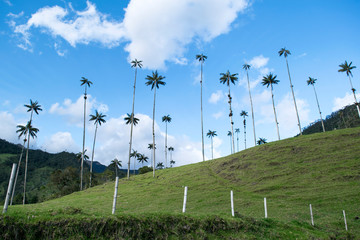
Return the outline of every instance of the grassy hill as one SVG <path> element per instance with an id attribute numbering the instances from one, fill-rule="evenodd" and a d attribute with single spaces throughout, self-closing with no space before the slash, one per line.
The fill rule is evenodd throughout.
<path id="1" fill-rule="evenodd" d="M 49 236 L 55 238 L 82 236 L 84 238 L 140 238 L 147 236 L 160 239 L 184 237 L 190 239 L 207 237 L 211 239 L 224 238 L 241 239 L 245 238 L 292 239 L 323 239 L 336 238 L 345 239 L 360 239 L 360 127 L 323 133 L 301 136 L 254 147 L 220 159 L 174 168 L 157 171 L 154 179 L 152 173 L 135 176 L 131 180 L 121 179 L 119 187 L 117 211 L 115 216 L 111 216 L 114 183 L 109 183 L 60 198 L 38 204 L 11 207 L 5 217 L 0 218 L 0 229 L 18 229 L 19 224 L 24 229 L 33 229 L 27 233 L 33 236 Z M 184 186 L 188 186 L 188 200 L 186 214 L 181 213 L 183 200 Z M 230 190 L 234 191 L 236 217 L 232 219 L 230 209 Z M 269 219 L 264 219 L 263 197 L 267 198 Z M 310 225 L 309 203 L 313 206 L 315 228 Z M 345 231 L 342 210 L 346 210 L 349 232 Z M 8 236 L 13 236 L 15 230 L 4 230 Z"/>

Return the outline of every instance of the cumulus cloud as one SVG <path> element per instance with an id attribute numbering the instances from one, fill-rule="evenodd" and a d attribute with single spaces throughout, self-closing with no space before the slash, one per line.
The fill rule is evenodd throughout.
<path id="1" fill-rule="evenodd" d="M 266 66 L 269 60 L 269 58 L 266 58 L 262 55 L 258 56 L 257 56 L 250 60 L 249 64 L 253 67 L 257 69 L 264 68 L 262 67 Z"/>
<path id="2" fill-rule="evenodd" d="M 51 106 L 49 111 L 51 114 L 55 114 L 60 115 L 65 117 L 69 124 L 75 124 L 81 126 L 81 125 L 83 121 L 83 115 L 84 101 L 83 96 L 81 96 L 75 101 L 77 102 L 74 102 L 70 99 L 65 99 L 62 104 L 58 103 L 56 103 Z M 97 109 L 99 112 L 106 113 L 108 110 L 108 106 L 104 104 L 102 104 L 98 102 L 89 95 L 88 94 L 86 109 L 87 114 L 91 114 L 93 109 Z"/>
<path id="3" fill-rule="evenodd" d="M 42 147 L 45 151 L 52 153 L 56 153 L 64 151 L 71 152 L 78 152 L 79 150 L 79 146 L 77 146 L 71 135 L 71 133 L 67 132 L 57 132 L 50 137 L 50 139 L 45 140 L 45 142 Z"/>
<path id="4" fill-rule="evenodd" d="M 17 124 L 15 120 L 13 115 L 7 112 L 0 112 L 0 117 L 1 121 L 0 128 L 0 138 L 12 142 L 17 142 L 17 138 L 16 129 Z"/>
<path id="5" fill-rule="evenodd" d="M 354 104 L 355 102 L 353 94 L 351 92 L 347 92 L 344 97 L 336 97 L 333 101 L 333 106 L 332 111 L 336 111 L 343 108 L 344 107 L 348 105 Z M 360 94 L 356 94 L 357 99 L 360 99 Z"/>
<path id="6" fill-rule="evenodd" d="M 215 104 L 224 97 L 224 94 L 222 90 L 220 90 L 216 91 L 217 92 L 211 94 L 209 101 L 211 103 Z"/>
<path id="7" fill-rule="evenodd" d="M 109 48 L 117 46 L 124 41 L 128 42 L 124 49 L 129 53 L 129 59 L 142 59 L 145 67 L 150 68 L 164 68 L 166 60 L 181 64 L 187 64 L 187 60 L 183 57 L 187 45 L 193 41 L 209 41 L 222 34 L 229 32 L 232 24 L 237 17 L 238 13 L 243 12 L 249 5 L 249 0 L 155 0 L 151 1 L 131 0 L 125 10 L 125 15 L 123 21 L 111 19 L 108 15 L 99 12 L 94 4 L 88 1 L 86 9 L 82 11 L 75 11 L 70 4 L 68 9 L 57 6 L 51 7 L 47 6 L 40 9 L 30 17 L 26 23 L 18 25 L 13 23 L 14 31 L 22 36 L 23 40 L 18 46 L 24 49 L 32 49 L 30 38 L 32 28 L 39 28 L 55 37 L 60 37 L 65 40 L 73 47 L 80 44 L 98 43 Z"/>

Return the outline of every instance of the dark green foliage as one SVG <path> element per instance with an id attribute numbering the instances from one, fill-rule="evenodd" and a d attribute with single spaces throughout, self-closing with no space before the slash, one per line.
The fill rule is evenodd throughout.
<path id="1" fill-rule="evenodd" d="M 356 127 L 360 126 L 360 118 L 358 117 L 358 113 L 355 104 L 348 106 L 329 115 L 324 119 L 324 124 L 326 131 L 332 131 L 332 130 L 348 128 Z M 303 134 L 309 134 L 318 133 L 322 132 L 321 120 L 317 120 L 317 121 L 312 123 L 308 126 L 303 129 Z"/>
<path id="2" fill-rule="evenodd" d="M 153 168 L 151 167 L 145 166 L 141 168 L 139 168 L 138 172 L 139 170 L 139 174 L 142 174 L 153 171 Z"/>
<path id="3" fill-rule="evenodd" d="M 57 189 L 60 195 L 60 196 L 69 194 L 78 190 L 80 182 L 79 183 L 78 171 L 76 168 L 70 167 L 65 168 L 67 169 L 62 170 L 58 169 L 53 172 L 50 177 L 52 185 Z"/>

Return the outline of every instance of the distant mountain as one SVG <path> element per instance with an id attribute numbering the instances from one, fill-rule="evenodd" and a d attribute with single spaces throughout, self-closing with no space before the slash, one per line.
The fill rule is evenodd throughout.
<path id="1" fill-rule="evenodd" d="M 349 128 L 356 127 L 360 126 L 360 119 L 355 104 L 351 105 L 349 105 L 339 110 L 332 113 L 325 118 L 324 121 L 325 130 L 328 131 L 339 129 Z M 308 126 L 304 128 L 302 133 L 305 135 L 310 134 L 321 132 L 323 131 L 322 127 L 321 120 L 319 119 Z"/>
<path id="2" fill-rule="evenodd" d="M 107 166 L 104 165 L 97 161 L 93 161 L 93 172 L 96 173 L 102 173 L 106 170 Z M 87 160 L 84 161 L 88 164 L 89 168 L 90 168 L 91 161 Z"/>

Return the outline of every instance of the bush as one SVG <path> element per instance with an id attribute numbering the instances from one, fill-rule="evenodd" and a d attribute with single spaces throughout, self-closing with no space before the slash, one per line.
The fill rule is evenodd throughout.
<path id="1" fill-rule="evenodd" d="M 139 174 L 142 174 L 153 171 L 153 168 L 151 167 L 145 166 L 141 168 L 139 168 L 139 171 L 138 169 Z"/>

